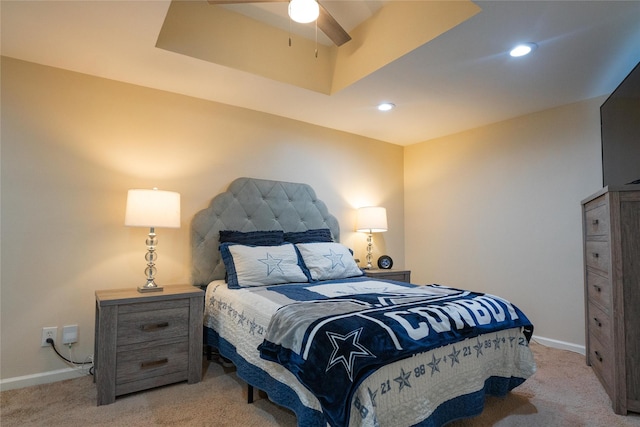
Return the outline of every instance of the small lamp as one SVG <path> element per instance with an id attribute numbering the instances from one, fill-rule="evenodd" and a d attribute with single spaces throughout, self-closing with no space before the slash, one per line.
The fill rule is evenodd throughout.
<path id="1" fill-rule="evenodd" d="M 357 214 L 357 219 L 356 230 L 359 232 L 368 232 L 367 243 L 367 253 L 366 258 L 367 264 L 365 269 L 372 269 L 372 233 L 377 232 L 383 232 L 387 231 L 387 222 L 386 209 L 382 207 L 363 207 L 358 209 Z"/>
<path id="2" fill-rule="evenodd" d="M 163 191 L 154 188 L 153 190 L 141 189 L 133 189 L 128 191 L 125 218 L 125 226 L 149 227 L 150 231 L 146 240 L 147 250 L 145 257 L 147 264 L 145 271 L 148 280 L 145 285 L 138 287 L 138 292 L 149 292 L 160 291 L 164 289 L 155 283 L 154 278 L 156 272 L 155 263 L 157 256 L 155 252 L 157 242 L 155 227 L 180 228 L 180 194 L 175 192 Z"/>

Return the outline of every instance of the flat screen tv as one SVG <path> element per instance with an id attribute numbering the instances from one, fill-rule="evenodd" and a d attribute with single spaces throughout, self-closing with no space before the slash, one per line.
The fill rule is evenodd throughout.
<path id="1" fill-rule="evenodd" d="M 607 99 L 600 107 L 602 148 L 603 186 L 611 186 L 635 183 L 640 185 L 640 62 Z"/>

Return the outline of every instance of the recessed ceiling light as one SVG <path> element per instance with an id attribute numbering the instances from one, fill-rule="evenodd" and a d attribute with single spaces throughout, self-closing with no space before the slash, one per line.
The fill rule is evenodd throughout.
<path id="1" fill-rule="evenodd" d="M 388 102 L 383 102 L 385 103 L 380 103 L 377 107 L 379 111 L 387 111 L 391 110 L 395 108 L 395 104 Z"/>
<path id="2" fill-rule="evenodd" d="M 533 43 L 523 43 L 516 46 L 510 51 L 510 55 L 513 57 L 519 57 L 527 55 L 532 52 L 537 48 L 537 44 Z"/>

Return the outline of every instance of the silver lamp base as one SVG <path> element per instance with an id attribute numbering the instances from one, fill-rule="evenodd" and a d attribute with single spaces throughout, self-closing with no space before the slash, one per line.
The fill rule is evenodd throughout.
<path id="1" fill-rule="evenodd" d="M 373 237 L 371 232 L 369 232 L 367 238 L 367 243 L 366 266 L 362 269 L 367 270 L 373 269 L 372 260 L 372 237 Z"/>
<path id="2" fill-rule="evenodd" d="M 144 293 L 149 292 L 162 292 L 164 287 L 156 285 L 153 281 L 149 281 L 151 282 L 147 282 L 147 284 L 143 286 L 140 286 L 137 288 L 138 292 Z"/>
<path id="3" fill-rule="evenodd" d="M 154 280 L 155 274 L 156 273 L 155 262 L 157 256 L 155 252 L 155 248 L 157 244 L 157 240 L 154 227 L 151 227 L 146 242 L 148 252 L 145 256 L 147 263 L 147 267 L 145 270 L 146 280 L 147 280 L 146 284 L 137 288 L 138 292 L 144 293 L 145 292 L 159 292 L 163 291 L 163 287 L 157 285 Z"/>

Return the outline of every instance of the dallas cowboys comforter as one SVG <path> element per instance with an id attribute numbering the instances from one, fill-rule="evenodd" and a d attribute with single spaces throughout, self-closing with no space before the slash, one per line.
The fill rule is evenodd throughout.
<path id="1" fill-rule="evenodd" d="M 363 426 L 368 425 L 409 425 L 439 426 L 451 420 L 481 413 L 485 394 L 503 395 L 521 383 L 536 370 L 528 344 L 533 327 L 526 317 L 517 307 L 498 297 L 440 286 L 416 286 L 403 283 L 358 278 L 309 284 L 288 284 L 251 289 L 229 290 L 223 285 L 208 286 L 206 326 L 212 327 L 221 347 L 232 350 L 228 356 L 237 363 L 239 375 L 260 388 L 270 388 L 255 377 L 253 367 L 244 370 L 245 365 L 257 365 L 276 381 L 274 392 L 267 391 L 271 399 L 293 409 L 298 416 L 299 425 Z M 279 401 L 280 384 L 295 393 L 295 404 Z M 238 329 L 244 329 L 248 336 L 241 337 Z M 234 345 L 226 345 L 234 340 L 233 335 L 239 335 Z M 259 356 L 253 347 L 258 342 Z M 230 296 L 235 291 L 239 299 Z"/>

